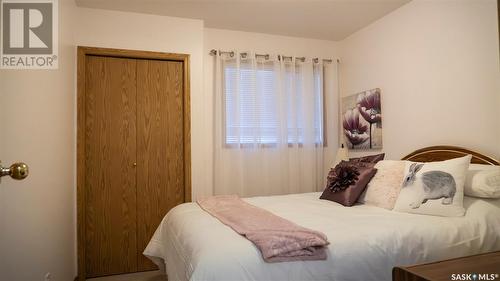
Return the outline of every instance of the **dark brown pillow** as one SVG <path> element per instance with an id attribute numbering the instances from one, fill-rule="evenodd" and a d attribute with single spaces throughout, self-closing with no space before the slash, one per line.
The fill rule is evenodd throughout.
<path id="1" fill-rule="evenodd" d="M 326 187 L 320 198 L 336 202 L 346 206 L 351 206 L 355 204 L 360 196 L 366 188 L 367 185 L 373 176 L 376 174 L 375 163 L 357 162 L 347 161 L 343 161 L 330 170 Z"/>
<path id="2" fill-rule="evenodd" d="M 385 155 L 385 153 L 382 153 L 380 154 L 365 156 L 357 158 L 350 158 L 349 161 L 360 162 L 376 163 L 384 159 Z"/>

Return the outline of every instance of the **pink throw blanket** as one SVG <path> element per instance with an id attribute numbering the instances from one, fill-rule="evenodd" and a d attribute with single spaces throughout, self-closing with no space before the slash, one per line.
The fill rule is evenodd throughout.
<path id="1" fill-rule="evenodd" d="M 240 199 L 238 196 L 232 195 L 228 196 L 216 196 L 197 201 L 200 207 L 229 227 L 255 244 L 260 251 L 263 257 L 266 262 L 276 262 L 314 260 L 325 260 L 327 257 L 326 252 L 327 238 L 323 233 L 308 229 L 295 224 L 270 212 L 252 205 Z"/>

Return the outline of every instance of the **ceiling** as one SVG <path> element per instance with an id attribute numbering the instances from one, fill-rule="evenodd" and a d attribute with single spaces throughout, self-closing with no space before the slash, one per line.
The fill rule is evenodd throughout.
<path id="1" fill-rule="evenodd" d="M 78 6 L 85 7 L 153 14 L 203 20 L 205 27 L 301 37 L 338 41 L 343 39 L 410 1 L 411 0 L 270 0 L 266 1 L 261 0 L 155 0 L 75 0 Z"/>

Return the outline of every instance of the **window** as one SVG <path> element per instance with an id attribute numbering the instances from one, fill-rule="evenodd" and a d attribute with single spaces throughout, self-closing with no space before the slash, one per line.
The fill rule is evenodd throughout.
<path id="1" fill-rule="evenodd" d="M 285 64 L 281 69 L 275 62 L 269 61 L 258 62 L 242 59 L 238 69 L 236 60 L 228 60 L 223 65 L 223 72 L 224 76 L 223 87 L 225 113 L 225 141 L 227 145 L 244 144 L 255 144 L 272 145 L 287 141 L 290 145 L 304 143 L 305 127 L 314 128 L 314 141 L 318 144 L 323 143 L 323 99 L 321 67 L 314 67 L 312 82 L 313 86 L 309 91 L 304 90 L 303 66 L 299 64 Z M 306 110 L 305 101 L 308 97 L 312 99 L 307 101 L 313 108 Z M 315 124 L 305 124 L 311 121 Z M 281 131 L 282 126 L 287 129 Z M 307 113 L 314 116 L 306 116 Z"/>

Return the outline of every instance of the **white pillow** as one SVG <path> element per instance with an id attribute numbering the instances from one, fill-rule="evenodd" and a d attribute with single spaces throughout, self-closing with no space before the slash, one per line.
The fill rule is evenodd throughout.
<path id="1" fill-rule="evenodd" d="M 394 208 L 395 211 L 430 215 L 453 217 L 451 216 L 462 216 L 466 213 L 463 207 L 464 185 L 467 172 L 471 158 L 471 155 L 463 157 L 439 162 L 420 163 L 412 162 L 408 162 L 405 169 L 405 175 L 402 187 Z"/>
<path id="2" fill-rule="evenodd" d="M 366 189 L 358 200 L 358 202 L 391 210 L 393 209 L 396 201 L 400 192 L 407 161 L 397 160 L 381 160 L 374 167 L 378 171 L 368 184 Z"/>
<path id="3" fill-rule="evenodd" d="M 500 166 L 489 165 L 475 164 L 470 164 L 467 174 L 464 190 L 465 195 L 469 196 L 485 198 L 500 198 Z"/>

